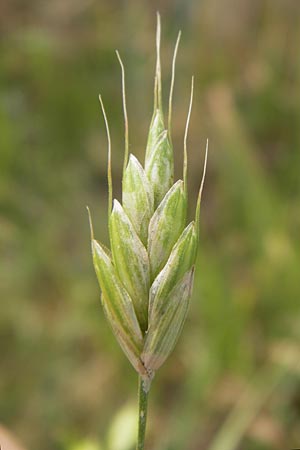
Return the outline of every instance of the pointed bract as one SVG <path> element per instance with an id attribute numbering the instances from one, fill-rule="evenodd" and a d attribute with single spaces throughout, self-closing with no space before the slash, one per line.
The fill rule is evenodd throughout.
<path id="1" fill-rule="evenodd" d="M 193 222 L 187 226 L 174 246 L 166 264 L 154 281 L 150 289 L 149 302 L 149 321 L 151 320 L 152 314 L 158 314 L 165 306 L 166 299 L 173 288 L 180 280 L 184 273 L 191 269 L 195 262 L 197 250 L 197 233 L 195 229 L 195 223 Z"/>
<path id="2" fill-rule="evenodd" d="M 134 304 L 135 309 L 142 331 L 147 330 L 147 305 L 150 279 L 149 274 L 149 260 L 147 252 L 143 244 L 137 234 L 131 222 L 120 203 L 114 199 L 113 209 L 110 218 L 109 227 L 112 255 L 117 274 L 128 292 Z"/>
<path id="3" fill-rule="evenodd" d="M 147 246 L 150 260 L 151 274 L 151 278 L 154 279 L 162 268 L 166 262 L 174 245 L 175 244 L 184 228 L 186 217 L 187 201 L 183 181 L 178 180 L 167 193 L 156 210 L 149 224 L 148 247 Z"/>
<path id="4" fill-rule="evenodd" d="M 145 161 L 145 166 L 147 166 L 147 163 L 149 159 L 151 159 L 152 154 L 155 147 L 161 134 L 165 129 L 163 115 L 162 111 L 160 109 L 156 109 L 153 115 L 149 130 L 146 150 Z"/>
<path id="5" fill-rule="evenodd" d="M 174 348 L 182 329 L 187 313 L 192 289 L 193 281 L 194 267 L 184 275 L 184 276 L 174 287 L 166 300 L 164 309 L 157 315 L 152 315 L 150 320 L 144 348 L 142 353 L 141 358 L 147 370 L 155 371 L 163 364 Z"/>
<path id="6" fill-rule="evenodd" d="M 102 293 L 102 302 L 112 327 L 119 341 L 122 340 L 122 346 L 126 346 L 126 353 L 131 355 L 131 360 L 138 359 L 143 345 L 143 336 L 137 319 L 132 300 L 120 282 L 113 266 L 110 256 L 104 247 L 95 240 L 92 241 L 93 263 Z"/>
<path id="7" fill-rule="evenodd" d="M 122 189 L 122 198 L 123 208 L 131 221 L 137 233 L 144 245 L 147 245 L 148 228 L 149 222 L 153 214 L 153 207 L 154 199 L 152 187 L 148 180 L 143 168 L 137 159 L 132 155 L 130 155 L 129 162 L 124 174 Z"/>
<path id="8" fill-rule="evenodd" d="M 168 132 L 165 130 L 159 135 L 157 140 L 152 149 L 148 158 L 146 158 L 145 167 L 145 171 L 154 191 L 154 207 L 156 208 L 172 185 L 173 183 L 174 173 L 173 150 L 168 137 Z"/>

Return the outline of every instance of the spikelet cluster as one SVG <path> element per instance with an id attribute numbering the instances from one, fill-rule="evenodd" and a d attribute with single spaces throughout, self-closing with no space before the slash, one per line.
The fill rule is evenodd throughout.
<path id="1" fill-rule="evenodd" d="M 128 155 L 128 127 L 125 94 L 125 82 L 124 67 L 117 52 L 122 70 L 123 102 L 125 121 L 125 152 L 122 189 L 122 204 L 116 199 L 112 201 L 111 159 L 109 129 L 101 97 L 100 100 L 108 133 L 109 149 L 108 177 L 109 183 L 109 222 L 110 250 L 95 240 L 92 231 L 92 250 L 94 266 L 101 290 L 101 296 L 104 312 L 121 347 L 136 371 L 146 380 L 150 380 L 172 351 L 179 336 L 186 317 L 193 284 L 194 268 L 198 245 L 198 228 L 201 195 L 205 170 L 204 170 L 197 203 L 195 219 L 186 225 L 187 207 L 187 161 L 186 142 L 193 95 L 193 81 L 184 141 L 184 158 L 183 179 L 174 182 L 173 150 L 171 140 L 171 119 L 175 61 L 180 35 L 178 37 L 175 48 L 172 67 L 172 77 L 169 101 L 168 130 L 165 125 L 162 107 L 161 90 L 160 45 L 160 19 L 158 14 L 157 33 L 157 58 L 154 93 L 154 111 L 148 135 L 144 167 L 133 154 Z"/>

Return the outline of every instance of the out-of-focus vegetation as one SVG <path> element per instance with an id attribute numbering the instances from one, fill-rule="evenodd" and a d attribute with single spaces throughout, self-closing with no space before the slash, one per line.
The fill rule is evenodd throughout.
<path id="1" fill-rule="evenodd" d="M 209 167 L 202 208 L 200 255 L 196 281 L 188 320 L 175 352 L 156 376 L 150 401 L 148 449 L 163 450 L 261 450 L 300 447 L 300 349 L 300 58 L 300 3 L 295 0 L 251 0 L 127 1 L 63 0 L 41 1 L 4 0 L 0 6 L 0 247 L 1 251 L 0 368 L 0 422 L 14 433 L 27 449 L 60 450 L 130 450 L 132 406 L 136 392 L 136 376 L 113 338 L 101 311 L 98 288 L 91 262 L 86 203 L 91 206 L 98 238 L 107 243 L 106 137 L 97 97 L 102 92 L 113 136 L 113 169 L 115 192 L 119 196 L 123 149 L 123 128 L 120 71 L 114 51 L 118 47 L 126 67 L 131 150 L 142 160 L 151 113 L 155 56 L 154 43 L 156 8 L 162 13 L 163 37 L 162 55 L 165 99 L 168 93 L 171 55 L 179 27 L 183 34 L 178 60 L 175 91 L 173 137 L 177 161 L 177 178 L 181 172 L 183 138 L 191 74 L 195 74 L 195 99 L 189 139 L 189 174 L 193 208 L 200 179 L 206 137 L 210 139 Z M 124 440 L 115 436 L 120 428 L 124 430 Z"/>

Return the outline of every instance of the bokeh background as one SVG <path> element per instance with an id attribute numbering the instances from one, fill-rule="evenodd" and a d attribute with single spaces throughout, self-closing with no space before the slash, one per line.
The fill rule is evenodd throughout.
<path id="1" fill-rule="evenodd" d="M 120 198 L 124 130 L 122 114 L 120 70 L 114 50 L 118 47 L 126 68 L 131 151 L 143 160 L 147 131 L 152 115 L 156 9 L 162 13 L 162 55 L 164 98 L 167 102 L 172 52 L 179 28 L 183 34 L 178 57 L 174 100 L 173 129 L 177 178 L 181 176 L 183 137 L 188 104 L 191 74 L 195 74 L 195 98 L 189 137 L 189 169 L 190 215 L 194 208 L 201 175 L 206 137 L 210 140 L 209 164 L 201 213 L 201 238 L 194 291 L 187 323 L 174 353 L 156 375 L 149 404 L 148 450 L 276 450 L 300 447 L 300 175 L 300 3 L 296 0 L 172 0 L 158 1 L 132 0 L 2 0 L 0 4 L 0 245 L 1 252 L 0 289 L 0 431 L 11 432 L 26 450 L 132 450 L 136 394 L 136 375 L 115 342 L 101 310 L 98 287 L 91 261 L 88 223 L 85 205 L 91 206 L 97 239 L 108 244 L 107 223 L 106 146 L 105 129 L 97 98 L 101 91 L 110 123 L 113 145 L 113 171 L 115 195 Z"/>

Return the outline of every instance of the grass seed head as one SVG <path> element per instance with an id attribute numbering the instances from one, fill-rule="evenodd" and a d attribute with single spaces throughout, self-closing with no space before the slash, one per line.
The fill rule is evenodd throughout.
<path id="1" fill-rule="evenodd" d="M 111 252 L 94 239 L 91 221 L 91 229 L 93 262 L 102 293 L 102 302 L 105 314 L 120 345 L 135 369 L 145 380 L 151 379 L 157 369 L 162 365 L 173 349 L 181 332 L 186 317 L 193 284 L 194 266 L 197 252 L 200 205 L 204 176 L 201 183 L 197 204 L 195 221 L 186 225 L 187 198 L 187 134 L 191 111 L 193 91 L 193 81 L 184 141 L 184 160 L 183 179 L 174 183 L 174 172 L 173 151 L 170 132 L 172 109 L 172 100 L 175 72 L 175 62 L 180 36 L 178 35 L 173 58 L 168 120 L 168 129 L 165 128 L 161 92 L 160 41 L 160 18 L 158 14 L 157 19 L 157 57 L 154 92 L 154 109 L 147 140 L 144 169 L 134 155 L 128 155 L 128 125 L 125 90 L 125 70 L 118 51 L 117 56 L 121 65 L 123 102 L 125 125 L 125 151 L 122 190 L 122 205 L 116 200 L 112 201 L 111 147 L 108 123 L 102 101 L 100 97 L 108 138 L 109 235 L 110 235 Z M 207 156 L 206 150 L 205 168 Z"/>

